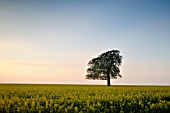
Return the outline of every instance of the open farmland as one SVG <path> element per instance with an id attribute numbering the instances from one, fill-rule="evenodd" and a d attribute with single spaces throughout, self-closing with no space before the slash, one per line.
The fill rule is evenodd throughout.
<path id="1" fill-rule="evenodd" d="M 136 112 L 137 113 L 141 112 L 160 113 L 158 112 L 168 113 L 170 110 L 170 86 L 113 86 L 109 87 L 105 86 L 83 85 L 28 85 L 6 84 L 0 84 L 0 113 L 11 113 L 30 112 L 39 113 L 41 112 L 46 113 L 50 112 L 63 113 L 117 113 L 127 113 L 131 112 L 132 113 Z"/>

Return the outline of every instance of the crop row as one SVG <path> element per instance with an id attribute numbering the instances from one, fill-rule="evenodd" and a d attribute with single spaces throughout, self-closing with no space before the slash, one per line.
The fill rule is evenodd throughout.
<path id="1" fill-rule="evenodd" d="M 28 112 L 28 113 L 32 112 L 37 113 L 51 113 L 55 112 L 60 113 L 102 113 L 136 113 L 140 113 L 138 112 L 144 113 L 148 112 L 153 113 L 168 113 L 170 110 L 170 87 L 151 87 L 143 86 L 139 87 L 131 86 L 113 86 L 109 87 L 103 86 L 98 86 L 64 85 L 0 85 L 0 113 L 23 113 Z"/>

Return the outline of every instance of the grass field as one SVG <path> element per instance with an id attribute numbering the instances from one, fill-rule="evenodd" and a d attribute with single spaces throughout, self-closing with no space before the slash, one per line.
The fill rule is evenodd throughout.
<path id="1" fill-rule="evenodd" d="M 141 113 L 170 113 L 170 86 L 114 86 L 108 87 L 106 86 L 84 85 L 30 85 L 4 84 L 0 84 L 0 113 L 26 113 L 24 112 L 33 113 L 31 112 L 38 113 L 54 113 L 52 112 L 61 113 Z"/>

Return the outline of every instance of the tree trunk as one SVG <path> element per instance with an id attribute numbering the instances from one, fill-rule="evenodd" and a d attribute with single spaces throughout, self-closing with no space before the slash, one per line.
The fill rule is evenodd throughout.
<path id="1" fill-rule="evenodd" d="M 110 86 L 110 76 L 108 72 L 107 77 L 107 86 Z"/>

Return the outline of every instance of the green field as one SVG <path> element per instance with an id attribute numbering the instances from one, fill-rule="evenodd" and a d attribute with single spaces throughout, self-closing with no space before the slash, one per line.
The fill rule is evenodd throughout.
<path id="1" fill-rule="evenodd" d="M 33 113 L 54 113 L 52 112 L 59 113 L 141 113 L 170 113 L 170 86 L 113 86 L 109 87 L 105 86 L 85 85 L 28 85 L 6 84 L 0 84 L 0 113 Z"/>

